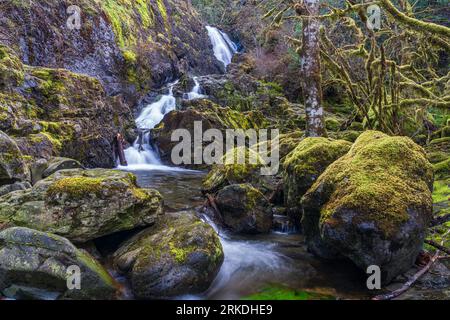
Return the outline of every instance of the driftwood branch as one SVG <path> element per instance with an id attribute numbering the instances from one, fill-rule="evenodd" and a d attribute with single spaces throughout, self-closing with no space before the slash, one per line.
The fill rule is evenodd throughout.
<path id="1" fill-rule="evenodd" d="M 399 296 L 405 292 L 419 279 L 426 273 L 427 273 L 434 263 L 438 260 L 439 256 L 439 252 L 438 250 L 435 254 L 425 266 L 415 274 L 400 288 L 387 294 L 378 295 L 371 299 L 374 300 L 390 300 L 395 298 Z"/>
<path id="2" fill-rule="evenodd" d="M 216 217 L 220 222 L 221 223 L 223 223 L 223 220 L 222 215 L 218 207 L 214 197 L 210 194 L 206 194 L 207 199 L 210 205 L 213 209 L 215 213 Z"/>

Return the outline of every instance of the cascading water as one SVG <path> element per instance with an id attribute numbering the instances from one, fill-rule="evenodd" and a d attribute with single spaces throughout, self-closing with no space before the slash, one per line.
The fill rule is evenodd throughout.
<path id="1" fill-rule="evenodd" d="M 162 165 L 157 154 L 151 145 L 150 136 L 150 130 L 160 123 L 166 114 L 176 109 L 176 100 L 173 94 L 173 88 L 177 82 L 176 82 L 169 85 L 169 93 L 163 96 L 157 101 L 146 106 L 135 121 L 140 132 L 138 137 L 132 146 L 128 148 L 124 151 L 128 166 L 119 168 L 128 170 L 147 169 L 157 169 L 164 170 L 170 168 Z"/>
<path id="2" fill-rule="evenodd" d="M 186 96 L 188 100 L 192 100 L 206 98 L 206 95 L 203 95 L 201 92 L 201 87 L 197 77 L 192 78 L 194 82 L 194 86 L 191 92 L 187 93 Z"/>
<path id="3" fill-rule="evenodd" d="M 231 63 L 233 55 L 238 51 L 236 44 L 233 43 L 227 34 L 214 27 L 206 26 L 213 48 L 215 57 L 224 64 L 225 68 Z"/>

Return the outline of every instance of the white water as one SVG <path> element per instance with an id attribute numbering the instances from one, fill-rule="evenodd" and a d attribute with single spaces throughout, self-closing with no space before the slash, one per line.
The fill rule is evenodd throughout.
<path id="1" fill-rule="evenodd" d="M 174 168 L 162 165 L 158 156 L 151 146 L 150 135 L 150 130 L 160 123 L 166 114 L 176 109 L 176 100 L 173 94 L 173 88 L 176 82 L 169 85 L 169 93 L 163 96 L 157 101 L 146 106 L 141 112 L 136 121 L 136 125 L 141 132 L 142 138 L 138 137 L 135 141 L 133 145 L 125 150 L 124 151 L 128 166 L 119 166 L 119 169 L 128 170 L 174 170 Z"/>
<path id="2" fill-rule="evenodd" d="M 237 52 L 237 47 L 230 39 L 227 34 L 214 27 L 206 26 L 213 48 L 215 57 L 224 64 L 225 68 L 231 63 L 233 55 Z"/>
<path id="3" fill-rule="evenodd" d="M 193 79 L 194 83 L 194 87 L 193 87 L 192 91 L 186 94 L 188 100 L 192 100 L 206 98 L 207 96 L 202 94 L 201 91 L 201 87 L 197 77 L 194 77 Z"/>
<path id="4" fill-rule="evenodd" d="M 261 277 L 267 277 L 268 272 L 274 275 L 286 273 L 289 268 L 289 263 L 290 259 L 284 255 L 276 251 L 275 245 L 269 241 L 251 241 L 235 240 L 228 237 L 225 233 L 221 233 L 219 228 L 215 224 L 206 214 L 202 219 L 212 226 L 214 230 L 218 233 L 223 249 L 224 255 L 224 261 L 218 274 L 207 291 L 200 296 L 190 295 L 180 297 L 183 299 L 201 299 L 207 297 L 213 297 L 217 294 L 220 299 L 236 299 L 237 297 L 233 295 L 224 295 L 224 292 L 233 292 L 233 288 L 247 285 L 251 286 L 254 281 Z"/>

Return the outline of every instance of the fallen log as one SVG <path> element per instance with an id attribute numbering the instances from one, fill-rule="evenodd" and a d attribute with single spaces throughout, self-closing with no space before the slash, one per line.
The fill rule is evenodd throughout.
<path id="1" fill-rule="evenodd" d="M 429 245 L 435 247 L 435 248 L 440 250 L 441 251 L 445 252 L 446 254 L 450 255 L 450 250 L 445 247 L 444 246 L 437 243 L 431 240 L 425 240 L 424 242 Z"/>
<path id="2" fill-rule="evenodd" d="M 450 214 L 445 215 L 440 217 L 435 217 L 437 218 L 433 219 L 430 225 L 432 227 L 439 225 L 441 225 L 446 222 L 450 221 Z"/>

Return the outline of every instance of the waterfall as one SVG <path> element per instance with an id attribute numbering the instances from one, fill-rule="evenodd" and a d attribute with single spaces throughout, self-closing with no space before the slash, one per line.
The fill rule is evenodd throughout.
<path id="1" fill-rule="evenodd" d="M 162 165 L 157 153 L 153 148 L 151 144 L 150 131 L 163 120 L 164 116 L 171 111 L 176 109 L 176 100 L 173 94 L 173 88 L 177 82 L 176 82 L 169 85 L 169 93 L 160 97 L 158 101 L 148 105 L 143 109 L 135 121 L 138 129 L 139 129 L 139 136 L 135 141 L 132 146 L 125 150 L 125 156 L 128 163 L 128 167 L 119 167 L 122 169 L 162 169 L 162 170 L 170 168 Z"/>
<path id="2" fill-rule="evenodd" d="M 206 26 L 213 48 L 215 57 L 224 64 L 225 68 L 230 64 L 233 56 L 238 51 L 236 44 L 233 43 L 227 34 L 214 27 Z"/>
<path id="3" fill-rule="evenodd" d="M 188 100 L 192 100 L 206 98 L 206 95 L 203 95 L 201 92 L 201 87 L 197 77 L 192 78 L 194 82 L 194 86 L 191 92 L 187 93 L 186 96 Z"/>

